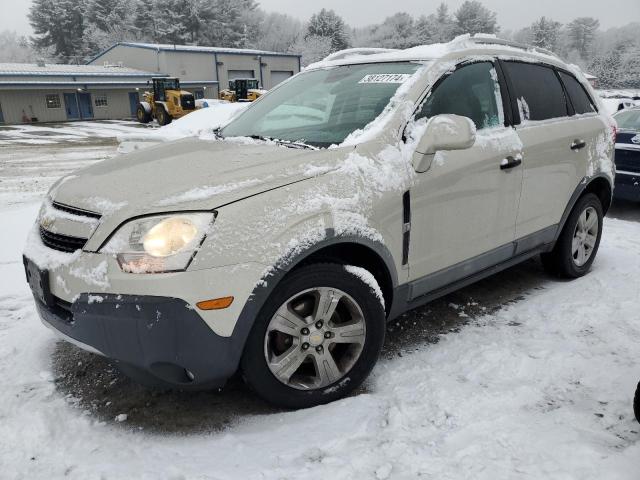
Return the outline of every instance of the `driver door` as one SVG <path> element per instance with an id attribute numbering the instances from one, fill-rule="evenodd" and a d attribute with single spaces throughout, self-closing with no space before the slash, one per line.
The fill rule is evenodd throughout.
<path id="1" fill-rule="evenodd" d="M 523 177 L 521 162 L 522 146 L 514 129 L 505 125 L 502 94 L 495 68 L 491 61 L 460 65 L 455 71 L 439 81 L 427 97 L 416 118 L 427 117 L 449 113 L 469 117 L 476 124 L 477 136 L 474 146 L 465 150 L 436 152 L 427 172 L 417 174 L 418 181 L 411 191 L 411 238 L 409 250 L 409 278 L 413 280 L 412 297 L 415 298 L 473 274 L 511 257 L 514 252 L 515 228 Z"/>

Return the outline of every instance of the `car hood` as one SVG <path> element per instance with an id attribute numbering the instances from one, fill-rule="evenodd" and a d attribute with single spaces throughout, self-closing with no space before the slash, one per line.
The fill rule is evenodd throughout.
<path id="1" fill-rule="evenodd" d="M 216 141 L 189 138 L 121 156 L 90 166 L 62 179 L 51 191 L 50 197 L 58 203 L 106 215 L 115 211 L 130 216 L 180 210 L 209 210 L 272 189 L 313 177 L 332 170 L 341 157 L 340 150 L 347 152 L 353 148 L 318 150 L 290 148 L 270 143 L 241 142 L 237 140 Z"/>

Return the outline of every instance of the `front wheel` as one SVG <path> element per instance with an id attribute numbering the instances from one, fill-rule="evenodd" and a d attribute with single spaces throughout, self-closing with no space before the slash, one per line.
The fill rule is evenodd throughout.
<path id="1" fill-rule="evenodd" d="M 603 210 L 601 201 L 595 194 L 589 193 L 579 199 L 567 220 L 553 250 L 542 255 L 542 262 L 547 271 L 558 276 L 566 278 L 577 278 L 586 274 L 589 270 L 595 259 L 601 239 L 603 223 Z"/>
<path id="2" fill-rule="evenodd" d="M 158 106 L 157 117 L 158 125 L 163 126 L 170 124 L 172 120 L 172 118 L 170 115 L 162 105 Z"/>
<path id="3" fill-rule="evenodd" d="M 362 279 L 370 276 L 357 275 L 355 269 L 333 264 L 317 264 L 299 268 L 285 278 L 272 294 L 258 316 L 248 339 L 242 361 L 242 369 L 245 380 L 264 399 L 274 404 L 288 408 L 305 408 L 330 402 L 346 395 L 359 386 L 369 374 L 378 359 L 384 341 L 385 327 L 385 313 L 381 300 L 370 284 Z"/>

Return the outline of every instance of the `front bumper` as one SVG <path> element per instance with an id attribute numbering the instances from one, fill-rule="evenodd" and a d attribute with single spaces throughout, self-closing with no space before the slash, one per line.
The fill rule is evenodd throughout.
<path id="1" fill-rule="evenodd" d="M 127 295 L 82 294 L 71 304 L 58 300 L 54 306 L 48 307 L 37 298 L 35 302 L 42 321 L 57 331 L 68 340 L 86 349 L 143 370 L 167 386 L 209 388 L 221 387 L 237 369 L 244 344 L 244 335 L 222 337 L 214 333 L 195 310 L 187 302 L 175 298 Z"/>
<path id="2" fill-rule="evenodd" d="M 640 173 L 623 171 L 617 170 L 615 180 L 614 197 L 618 199 L 640 202 Z"/>

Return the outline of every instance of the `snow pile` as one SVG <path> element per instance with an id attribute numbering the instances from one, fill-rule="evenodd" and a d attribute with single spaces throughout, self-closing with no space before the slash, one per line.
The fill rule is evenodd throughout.
<path id="1" fill-rule="evenodd" d="M 159 141 L 168 141 L 175 140 L 191 136 L 196 136 L 211 135 L 213 131 L 229 122 L 233 117 L 250 105 L 250 103 L 244 102 L 233 103 L 225 102 L 219 102 L 206 108 L 196 110 L 173 122 L 163 127 L 144 132 L 140 135 L 134 134 L 121 135 L 118 139 L 121 142 L 140 140 Z"/>
<path id="2" fill-rule="evenodd" d="M 573 282 L 554 282 L 541 275 L 528 295 L 492 314 L 469 318 L 468 324 L 443 335 L 433 344 L 418 342 L 408 348 L 389 352 L 394 359 L 382 359 L 363 393 L 326 405 L 303 411 L 248 415 L 224 392 L 207 407 L 198 404 L 203 419 L 226 404 L 231 422 L 219 430 L 193 432 L 178 425 L 179 435 L 149 432 L 139 426 L 142 418 L 154 413 L 154 404 L 178 401 L 181 412 L 195 395 L 168 398 L 155 394 L 144 397 L 131 409 L 118 408 L 113 414 L 100 417 L 60 389 L 59 373 L 52 369 L 52 353 L 67 355 L 51 332 L 39 324 L 26 283 L 14 281 L 19 270 L 19 247 L 29 226 L 26 213 L 35 214 L 36 208 L 0 213 L 3 222 L 13 222 L 6 239 L 13 249 L 0 251 L 0 282 L 3 286 L 0 308 L 0 373 L 4 383 L 0 393 L 0 462 L 3 478 L 87 478 L 159 480 L 183 478 L 222 478 L 397 479 L 429 478 L 490 480 L 511 478 L 597 480 L 636 480 L 640 455 L 639 425 L 632 419 L 631 400 L 640 372 L 638 365 L 640 246 L 637 223 L 606 219 L 602 246 L 592 274 Z M 421 335 L 422 329 L 409 324 L 428 312 L 429 306 L 398 324 Z M 104 409 L 103 387 L 84 385 L 96 389 L 97 412 Z M 123 394 L 139 395 L 138 389 L 125 385 Z M 4 259 L 16 259 L 15 271 Z M 493 283 L 499 297 L 504 287 Z M 75 395 L 93 394 L 79 389 Z"/>

